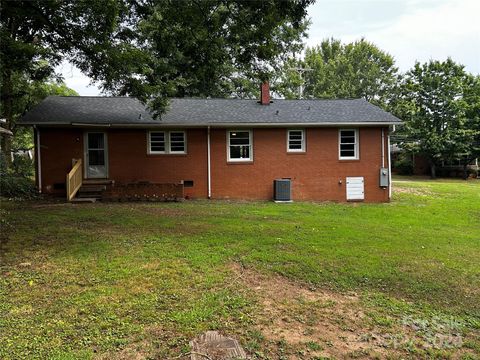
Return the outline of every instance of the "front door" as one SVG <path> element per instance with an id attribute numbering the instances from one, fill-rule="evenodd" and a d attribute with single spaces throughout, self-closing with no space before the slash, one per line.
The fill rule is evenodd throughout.
<path id="1" fill-rule="evenodd" d="M 86 178 L 108 178 L 108 167 L 106 139 L 106 134 L 102 132 L 87 132 L 85 135 L 85 156 Z"/>

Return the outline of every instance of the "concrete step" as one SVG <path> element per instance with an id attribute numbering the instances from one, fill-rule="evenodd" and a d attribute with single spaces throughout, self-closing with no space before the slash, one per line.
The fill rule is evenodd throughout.
<path id="1" fill-rule="evenodd" d="M 83 185 L 110 185 L 114 184 L 115 181 L 110 179 L 84 179 L 83 181 Z"/>
<path id="2" fill-rule="evenodd" d="M 102 198 L 102 194 L 100 193 L 77 193 L 76 196 L 76 198 L 93 198 L 100 199 Z"/>
<path id="3" fill-rule="evenodd" d="M 79 192 L 80 193 L 84 193 L 93 192 L 91 193 L 100 192 L 100 193 L 105 190 L 106 190 L 106 185 L 96 185 L 84 184 L 80 187 Z"/>
<path id="4" fill-rule="evenodd" d="M 71 200 L 72 203 L 94 203 L 98 200 L 96 198 L 88 197 L 83 197 L 85 198 L 80 197 L 76 197 Z"/>

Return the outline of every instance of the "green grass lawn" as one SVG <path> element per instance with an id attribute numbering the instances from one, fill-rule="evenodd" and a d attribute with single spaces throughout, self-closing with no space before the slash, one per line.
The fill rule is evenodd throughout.
<path id="1" fill-rule="evenodd" d="M 480 181 L 414 181 L 406 179 L 396 184 L 393 202 L 385 204 L 294 203 L 197 201 L 178 203 L 124 203 L 77 205 L 40 201 L 34 202 L 2 201 L 2 209 L 6 210 L 0 253 L 0 359 L 52 358 L 56 359 L 99 358 L 168 358 L 188 353 L 188 341 L 205 330 L 215 329 L 238 338 L 252 357 L 261 359 L 344 357 L 432 357 L 475 358 L 480 355 Z M 306 340 L 265 333 L 267 316 L 281 311 L 285 319 L 285 328 L 300 329 Z M 268 295 L 276 292 L 269 285 L 292 290 L 280 296 L 275 309 L 268 308 Z M 460 343 L 426 346 L 438 334 L 462 339 Z M 339 331 L 324 337 L 315 334 L 324 321 Z M 358 312 L 359 318 L 343 314 L 346 298 Z M 404 339 L 380 344 L 377 334 Z M 356 348 L 346 338 L 349 331 L 355 339 Z M 262 278 L 260 287 L 252 283 Z M 283 327 L 281 322 L 270 326 Z"/>

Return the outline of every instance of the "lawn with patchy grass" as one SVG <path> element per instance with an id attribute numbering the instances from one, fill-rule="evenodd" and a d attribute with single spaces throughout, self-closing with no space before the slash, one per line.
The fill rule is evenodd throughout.
<path id="1" fill-rule="evenodd" d="M 404 357 L 473 358 L 480 355 L 480 181 L 411 181 L 407 179 L 396 184 L 393 202 L 385 204 L 292 203 L 199 201 L 177 203 L 124 203 L 76 205 L 44 201 L 28 202 L 2 200 L 2 209 L 7 211 L 2 228 L 0 255 L 0 359 L 51 358 L 55 359 L 168 358 L 188 353 L 188 341 L 205 330 L 217 330 L 238 338 L 251 356 L 258 359 L 347 357 L 364 358 Z"/>

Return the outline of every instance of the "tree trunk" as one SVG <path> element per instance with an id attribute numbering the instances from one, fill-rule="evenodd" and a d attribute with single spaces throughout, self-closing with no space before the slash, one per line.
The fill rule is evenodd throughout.
<path id="1" fill-rule="evenodd" d="M 5 161 L 5 165 L 7 169 L 10 167 L 12 162 L 11 155 L 11 136 L 4 133 L 1 137 L 1 152 L 2 156 L 1 157 L 1 161 Z M 5 126 L 6 129 L 9 129 L 8 126 Z"/>
<path id="2" fill-rule="evenodd" d="M 12 77 L 10 72 L 6 72 L 3 77 L 3 85 L 1 90 L 2 108 L 2 114 L 6 121 L 2 126 L 8 130 L 12 131 L 13 125 L 13 96 Z M 3 135 L 1 138 L 1 145 L 2 161 L 5 161 L 5 165 L 7 168 L 11 167 L 12 160 L 11 156 L 12 136 L 7 135 Z"/>
<path id="3" fill-rule="evenodd" d="M 430 161 L 430 167 L 431 175 L 431 179 L 435 179 L 437 178 L 436 175 L 436 165 L 434 161 Z"/>
<path id="4" fill-rule="evenodd" d="M 468 179 L 468 165 L 466 162 L 463 166 L 463 179 L 466 180 Z"/>

